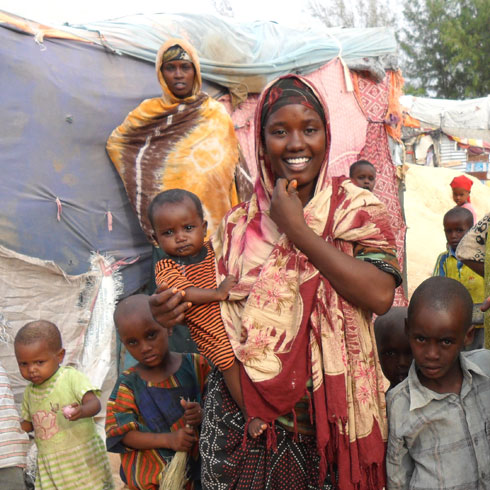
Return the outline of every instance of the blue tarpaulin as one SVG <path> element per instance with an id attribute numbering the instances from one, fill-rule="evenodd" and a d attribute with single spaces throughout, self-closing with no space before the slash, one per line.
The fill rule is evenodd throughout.
<path id="1" fill-rule="evenodd" d="M 232 24 L 213 16 L 175 15 L 158 14 L 153 16 L 137 16 L 80 26 L 60 26 L 56 28 L 89 41 L 33 35 L 37 28 L 34 23 L 28 33 L 15 22 L 0 23 L 0 87 L 2 126 L 0 133 L 0 198 L 2 205 L 0 220 L 0 243 L 8 248 L 26 255 L 54 261 L 69 275 L 88 271 L 90 253 L 96 251 L 112 255 L 118 260 L 139 258 L 137 262 L 123 268 L 125 294 L 133 292 L 144 285 L 150 276 L 150 244 L 146 241 L 127 198 L 122 182 L 105 152 L 106 139 L 114 128 L 145 98 L 158 96 L 161 92 L 155 74 L 153 62 L 159 45 L 170 36 L 187 37 L 200 52 L 204 80 L 237 90 L 237 94 L 259 90 L 270 80 L 281 74 L 293 71 L 310 72 L 335 56 L 341 51 L 346 61 L 359 59 L 372 60 L 395 52 L 395 39 L 388 29 L 340 30 L 326 34 L 294 31 L 269 22 L 246 25 Z"/>

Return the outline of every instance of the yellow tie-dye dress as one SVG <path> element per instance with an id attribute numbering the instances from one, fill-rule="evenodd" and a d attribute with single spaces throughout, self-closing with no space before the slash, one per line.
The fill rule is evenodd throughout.
<path id="1" fill-rule="evenodd" d="M 163 91 L 163 96 L 145 100 L 127 116 L 123 123 L 113 131 L 107 142 L 107 151 L 124 183 L 128 196 L 146 235 L 152 241 L 152 228 L 147 216 L 147 208 L 156 194 L 167 189 L 181 188 L 195 193 L 202 201 L 209 234 L 213 232 L 226 212 L 238 202 L 234 177 L 239 158 L 239 148 L 232 121 L 223 105 L 201 91 L 201 80 L 199 60 L 192 46 L 183 40 L 170 39 L 160 48 L 156 62 L 157 75 Z M 192 95 L 183 99 L 176 98 L 169 89 L 161 72 L 163 54 L 171 45 L 181 45 L 190 56 L 195 68 L 195 75 Z"/>

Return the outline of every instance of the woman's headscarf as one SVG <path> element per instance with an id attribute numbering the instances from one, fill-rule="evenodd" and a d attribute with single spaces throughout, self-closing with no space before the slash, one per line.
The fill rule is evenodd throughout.
<path id="1" fill-rule="evenodd" d="M 178 59 L 184 59 L 189 61 L 194 65 L 195 71 L 194 81 L 191 96 L 183 100 L 186 100 L 199 94 L 202 87 L 202 82 L 199 59 L 195 50 L 191 44 L 182 39 L 171 38 L 162 45 L 158 51 L 155 64 L 157 76 L 163 92 L 162 97 L 165 103 L 170 105 L 182 103 L 183 99 L 178 98 L 170 91 L 162 73 L 162 67 L 164 62 L 171 61 Z"/>
<path id="2" fill-rule="evenodd" d="M 384 207 L 371 193 L 342 178 L 327 179 L 326 174 L 330 144 L 329 119 L 326 106 L 312 85 L 300 76 L 289 75 L 268 86 L 261 95 L 255 116 L 256 152 L 259 174 L 251 200 L 238 206 L 229 214 L 213 239 L 220 277 L 233 273 L 238 279 L 238 285 L 230 292 L 230 301 L 221 303 L 222 317 L 235 353 L 242 364 L 242 387 L 247 414 L 272 423 L 279 416 L 292 412 L 297 402 L 308 393 L 306 387 L 309 377 L 313 382 L 313 402 L 321 475 L 326 475 L 327 465 L 336 465 L 339 473 L 339 486 L 344 489 L 378 489 L 384 486 L 384 455 L 387 433 L 384 392 L 384 380 L 375 351 L 375 341 L 369 313 L 362 311 L 342 298 L 312 264 L 279 230 L 269 216 L 270 202 L 275 180 L 264 146 L 262 131 L 268 114 L 287 103 L 282 98 L 289 97 L 291 84 L 300 100 L 290 99 L 288 103 L 308 103 L 320 114 L 324 115 L 327 145 L 324 163 L 319 173 L 313 197 L 304 208 L 305 219 L 311 229 L 346 254 L 360 256 L 359 250 L 376 250 L 381 257 L 394 257 L 394 239 Z M 310 95 L 316 99 L 312 105 Z"/>
<path id="3" fill-rule="evenodd" d="M 156 59 L 156 72 L 162 88 L 162 96 L 145 100 L 127 116 L 123 123 L 113 131 L 107 142 L 107 151 L 123 182 L 130 201 L 135 211 L 142 228 L 149 240 L 154 243 L 152 236 L 153 230 L 146 211 L 151 201 L 159 192 L 173 188 L 181 188 L 194 193 L 201 199 L 209 234 L 213 233 L 227 211 L 238 202 L 234 177 L 239 158 L 238 143 L 232 121 L 223 105 L 200 90 L 202 84 L 199 60 L 194 48 L 185 40 L 170 39 L 161 46 Z M 169 89 L 161 71 L 166 52 L 169 57 L 187 55 L 194 65 L 195 73 L 192 94 L 184 99 L 177 98 Z"/>

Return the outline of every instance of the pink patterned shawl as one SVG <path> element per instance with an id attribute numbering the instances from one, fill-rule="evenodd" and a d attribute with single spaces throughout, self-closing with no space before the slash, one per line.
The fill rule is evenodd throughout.
<path id="1" fill-rule="evenodd" d="M 256 151 L 259 174 L 251 200 L 241 204 L 228 213 L 213 240 L 219 275 L 234 274 L 239 280 L 228 301 L 222 303 L 222 317 L 236 356 L 242 363 L 242 388 L 248 415 L 272 422 L 281 415 L 293 412 L 295 405 L 307 392 L 307 380 L 312 377 L 315 430 L 321 462 L 320 473 L 324 478 L 328 465 L 337 465 L 340 489 L 381 489 L 384 485 L 384 455 L 387 432 L 383 377 L 377 356 L 370 312 L 363 311 L 343 299 L 299 250 L 280 232 L 269 216 L 270 200 L 275 180 L 265 156 L 260 134 L 260 115 L 269 86 L 263 92 L 255 115 Z M 343 252 L 352 256 L 356 245 L 390 255 L 395 253 L 394 238 L 384 206 L 369 192 L 359 188 L 343 178 L 327 179 L 328 148 L 325 162 L 320 172 L 314 196 L 304 208 L 305 219 L 310 227 Z M 328 110 L 317 92 L 306 79 L 297 77 L 313 90 L 325 109 L 328 142 Z"/>

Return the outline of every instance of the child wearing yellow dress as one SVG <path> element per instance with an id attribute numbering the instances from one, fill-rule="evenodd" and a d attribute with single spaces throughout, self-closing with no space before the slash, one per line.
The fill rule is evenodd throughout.
<path id="1" fill-rule="evenodd" d="M 34 436 L 38 451 L 37 461 L 38 469 L 36 480 L 36 489 L 45 490 L 50 489 L 77 490 L 83 487 L 93 490 L 104 490 L 113 489 L 114 485 L 104 443 L 97 433 L 93 417 L 100 411 L 101 405 L 97 396 L 100 392 L 85 376 L 74 368 L 61 366 L 65 354 L 60 333 L 57 327 L 49 321 L 40 320 L 26 324 L 16 335 L 14 345 L 16 357 L 21 374 L 29 383 L 24 393 L 22 408 L 22 429 L 27 432 L 34 431 Z"/>

